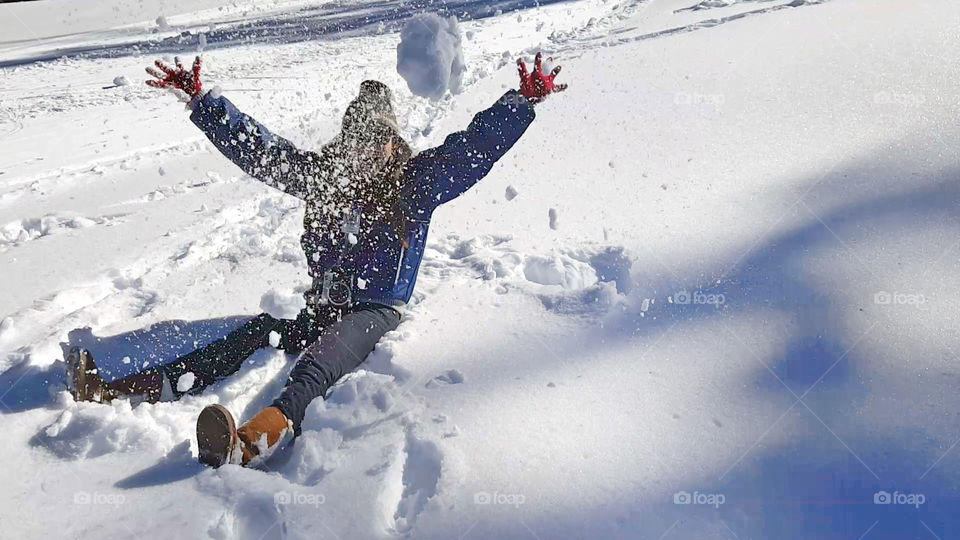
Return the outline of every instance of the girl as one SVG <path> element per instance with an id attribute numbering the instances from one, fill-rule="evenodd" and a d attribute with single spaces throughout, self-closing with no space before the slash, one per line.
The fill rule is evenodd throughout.
<path id="1" fill-rule="evenodd" d="M 494 106 L 477 114 L 466 130 L 449 135 L 441 146 L 415 155 L 399 133 L 389 87 L 377 81 L 364 81 L 344 115 L 340 134 L 316 152 L 301 150 L 241 112 L 217 91 L 203 92 L 199 56 L 189 71 L 177 60 L 174 68 L 158 61 L 146 71 L 155 78 L 146 84 L 188 95 L 191 118 L 221 153 L 247 174 L 306 202 L 302 243 L 313 285 L 305 294 L 307 306 L 294 320 L 279 320 L 262 313 L 223 338 L 159 368 L 108 383 L 98 376 L 90 352 L 75 348 L 68 355 L 67 362 L 73 396 L 78 400 L 105 402 L 121 396 L 137 396 L 152 402 L 194 393 L 239 370 L 243 362 L 259 348 L 269 346 L 271 333 L 281 336 L 276 347 L 299 356 L 282 394 L 269 406 L 238 429 L 230 412 L 219 404 L 206 407 L 198 416 L 197 431 L 200 462 L 214 466 L 233 463 L 249 466 L 261 463 L 298 433 L 308 404 L 360 364 L 385 333 L 398 327 L 404 306 L 412 295 L 433 210 L 460 195 L 484 177 L 535 120 L 534 104 L 567 86 L 553 84 L 560 67 L 544 75 L 541 54 L 537 55 L 532 75 L 522 60 L 517 60 L 522 86 L 503 95 Z"/>

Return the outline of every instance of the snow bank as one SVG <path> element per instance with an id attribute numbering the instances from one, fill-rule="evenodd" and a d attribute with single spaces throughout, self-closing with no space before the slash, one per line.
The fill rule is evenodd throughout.
<path id="1" fill-rule="evenodd" d="M 411 92 L 419 96 L 438 100 L 449 90 L 453 93 L 460 93 L 465 65 L 462 47 L 462 41 L 457 20 L 454 16 L 444 18 L 432 13 L 428 13 L 412 17 L 401 32 L 401 41 L 397 48 L 397 71 L 405 80 Z"/>

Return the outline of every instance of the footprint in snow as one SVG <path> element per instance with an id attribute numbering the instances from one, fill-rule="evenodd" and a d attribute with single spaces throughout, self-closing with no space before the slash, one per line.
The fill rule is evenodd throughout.
<path id="1" fill-rule="evenodd" d="M 464 376 L 459 370 L 453 369 L 452 370 L 448 370 L 427 382 L 425 386 L 428 388 L 433 388 L 446 385 L 459 384 L 464 382 Z"/>

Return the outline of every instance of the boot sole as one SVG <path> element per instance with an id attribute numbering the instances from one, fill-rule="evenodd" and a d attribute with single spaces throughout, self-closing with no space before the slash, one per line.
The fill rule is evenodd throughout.
<path id="1" fill-rule="evenodd" d="M 230 462 L 233 449 L 237 447 L 238 439 L 236 427 L 233 417 L 225 407 L 216 404 L 205 407 L 201 412 L 197 421 L 197 437 L 199 452 L 198 458 L 201 463 L 214 467 L 219 467 Z"/>
<path id="2" fill-rule="evenodd" d="M 89 354 L 87 350 L 77 347 L 73 347 L 69 352 L 66 359 L 67 371 L 68 389 L 76 402 L 86 401 L 92 401 L 92 396 L 88 395 L 87 388 L 87 374 Z"/>

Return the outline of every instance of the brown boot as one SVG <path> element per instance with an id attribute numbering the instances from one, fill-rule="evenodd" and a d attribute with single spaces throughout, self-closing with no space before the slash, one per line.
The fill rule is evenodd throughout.
<path id="1" fill-rule="evenodd" d="M 116 398 L 127 397 L 153 403 L 160 401 L 162 396 L 164 377 L 162 373 L 153 373 L 137 374 L 108 383 L 104 382 L 98 373 L 98 369 L 90 352 L 78 347 L 73 347 L 69 352 L 66 359 L 68 378 L 68 388 L 76 401 L 88 401 L 100 403 L 108 403 Z"/>
<path id="2" fill-rule="evenodd" d="M 107 394 L 106 385 L 102 379 L 97 373 L 97 368 L 88 350 L 73 346 L 65 358 L 67 373 L 67 379 L 68 389 L 77 402 L 88 401 L 102 403 Z"/>
<path id="3" fill-rule="evenodd" d="M 247 466 L 255 466 L 265 461 L 279 448 L 293 437 L 293 425 L 277 407 L 272 406 L 264 409 L 236 431 L 242 444 L 242 465 Z"/>
<path id="4" fill-rule="evenodd" d="M 229 463 L 252 467 L 260 465 L 293 436 L 292 424 L 277 407 L 269 407 L 258 413 L 255 417 L 238 429 L 229 411 L 221 405 L 210 405 L 201 411 L 197 424 L 197 437 L 200 462 L 215 467 Z"/>

